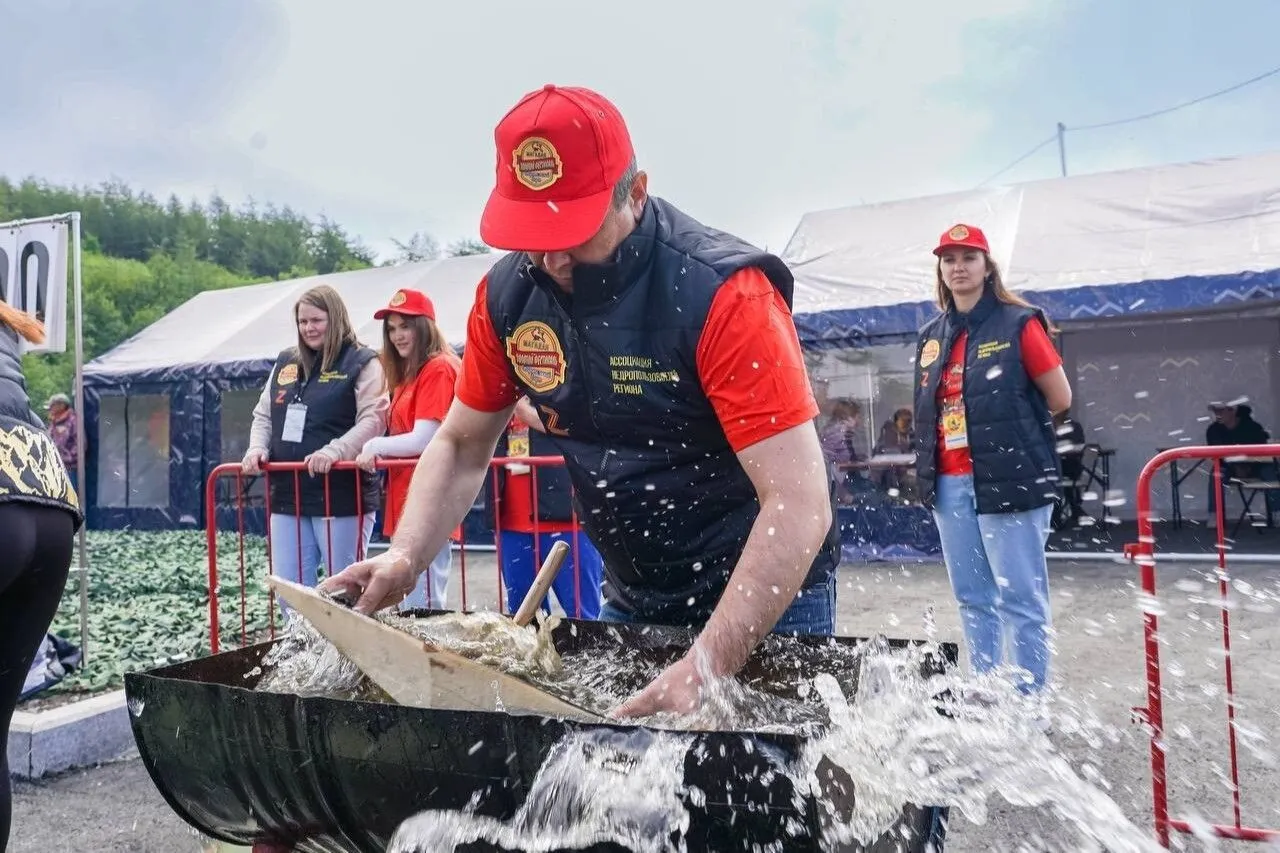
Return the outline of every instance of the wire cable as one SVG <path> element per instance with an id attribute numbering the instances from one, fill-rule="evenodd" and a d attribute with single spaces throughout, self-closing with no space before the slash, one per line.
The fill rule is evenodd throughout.
<path id="1" fill-rule="evenodd" d="M 1276 67 L 1257 76 L 1209 94 L 1166 108 L 1122 119 L 1092 124 L 1065 128 L 1069 131 L 1083 131 L 1111 127 L 1152 118 L 1174 112 L 1212 99 L 1232 92 L 1280 73 L 1280 67 Z"/>
<path id="2" fill-rule="evenodd" d="M 1012 169 L 1036 153 L 1047 145 L 1053 142 L 1057 139 L 1057 133 L 1055 133 L 1026 152 L 987 178 L 977 185 L 979 187 L 983 186 Z"/>
<path id="3" fill-rule="evenodd" d="M 1203 96 L 1166 108 L 1120 119 L 1079 126 L 1064 126 L 1063 132 L 1087 131 L 1117 126 L 1144 120 L 1164 115 L 1220 97 L 1266 79 L 1280 73 L 1280 65 L 1253 77 Z M 981 187 L 1015 167 L 1058 138 L 1058 133 L 1055 133 L 1026 152 L 981 182 L 976 186 Z"/>

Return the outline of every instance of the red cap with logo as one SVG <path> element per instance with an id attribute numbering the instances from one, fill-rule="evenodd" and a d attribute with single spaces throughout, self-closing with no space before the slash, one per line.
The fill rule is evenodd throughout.
<path id="1" fill-rule="evenodd" d="M 978 249 L 989 254 L 990 250 L 987 239 L 982 230 L 977 227 L 964 224 L 957 224 L 943 234 L 933 253 L 939 255 L 948 248 L 959 247 Z"/>
<path id="2" fill-rule="evenodd" d="M 611 102 L 590 89 L 549 85 L 524 96 L 500 121 L 494 133 L 497 151 L 496 183 L 483 212 L 480 227 L 481 240 L 498 249 L 532 251 L 565 251 L 585 243 L 598 231 L 607 215 L 614 187 L 634 157 L 630 136 L 621 114 Z"/>
<path id="3" fill-rule="evenodd" d="M 399 289 L 391 298 L 387 307 L 377 310 L 374 315 L 374 319 L 380 320 L 393 313 L 409 316 L 424 316 L 434 321 L 435 315 L 433 303 L 425 294 L 419 291 L 410 289 Z"/>

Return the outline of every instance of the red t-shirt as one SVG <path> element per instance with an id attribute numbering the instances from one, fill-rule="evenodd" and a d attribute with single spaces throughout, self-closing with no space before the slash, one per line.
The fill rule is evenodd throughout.
<path id="1" fill-rule="evenodd" d="M 411 432 L 417 420 L 431 420 L 443 422 L 454 397 L 454 390 L 458 373 L 457 361 L 449 355 L 432 357 L 420 370 L 416 377 L 403 383 L 392 391 L 388 435 L 398 435 Z M 383 530 L 388 537 L 393 534 L 403 509 L 414 470 L 414 466 L 399 466 L 387 469 L 387 482 L 383 514 Z M 461 529 L 454 531 L 453 538 L 458 540 Z"/>
<path id="2" fill-rule="evenodd" d="M 757 442 L 814 419 L 818 412 L 792 316 L 782 297 L 760 269 L 748 268 L 733 274 L 716 292 L 700 337 L 696 355 L 696 366 L 700 382 L 735 453 Z M 468 323 L 467 344 L 457 387 L 457 397 L 468 406 L 485 412 L 499 411 L 511 405 L 522 395 L 502 341 L 497 337 L 487 311 L 487 281 L 480 282 Z"/>
<path id="3" fill-rule="evenodd" d="M 939 415 L 937 425 L 938 473 L 944 475 L 960 475 L 973 473 L 972 461 L 966 439 L 964 446 L 947 449 L 947 434 L 963 435 L 965 427 L 963 403 L 963 379 L 967 332 L 961 332 L 954 342 L 938 386 L 937 396 Z M 1029 378 L 1035 379 L 1062 364 L 1062 360 L 1044 328 L 1037 320 L 1026 322 L 1020 337 L 1021 355 L 1024 368 Z"/>
<path id="4" fill-rule="evenodd" d="M 524 471 L 514 470 L 510 467 L 521 463 L 507 463 L 504 488 L 500 495 L 500 506 L 499 521 L 501 530 L 526 533 L 545 533 L 568 532 L 574 529 L 574 521 L 534 521 L 533 498 L 534 487 L 532 470 Z M 514 416 L 509 424 L 505 445 L 499 443 L 497 455 L 515 460 L 531 455 L 528 436 L 529 428 Z M 539 477 L 548 471 L 548 465 L 538 467 Z"/>

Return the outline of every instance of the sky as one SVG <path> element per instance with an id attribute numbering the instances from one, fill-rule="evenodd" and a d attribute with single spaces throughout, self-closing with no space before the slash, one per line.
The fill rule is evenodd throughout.
<path id="1" fill-rule="evenodd" d="M 523 94 L 548 82 L 592 87 L 619 105 L 652 191 L 709 224 L 780 252 L 805 212 L 974 188 L 1053 133 L 1059 120 L 1071 128 L 1155 111 L 1219 90 L 1280 65 L 1274 46 L 1280 15 L 1276 0 L 896 0 L 689 0 L 623 4 L 561 0 L 467 3 L 372 0 L 232 0 L 192 3 L 165 0 L 0 0 L 9 79 L 0 106 L 0 174 L 84 185 L 119 179 L 162 198 L 252 200 L 332 218 L 385 259 L 416 231 L 427 231 L 441 243 L 474 236 L 494 177 L 493 126 Z M 1280 149 L 1279 74 L 1231 94 L 1154 119 L 1065 135 L 1067 169 L 1078 174 Z M 999 176 L 995 183 L 1051 178 L 1061 173 L 1056 142 Z"/>

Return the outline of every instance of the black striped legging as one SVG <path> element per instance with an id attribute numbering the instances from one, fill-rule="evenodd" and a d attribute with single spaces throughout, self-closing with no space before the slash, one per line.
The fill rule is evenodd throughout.
<path id="1" fill-rule="evenodd" d="M 11 790 L 6 746 L 13 712 L 36 652 L 53 619 L 66 582 L 73 553 L 75 520 L 69 511 L 28 503 L 0 502 L 0 851 L 7 849 L 12 817 Z"/>

